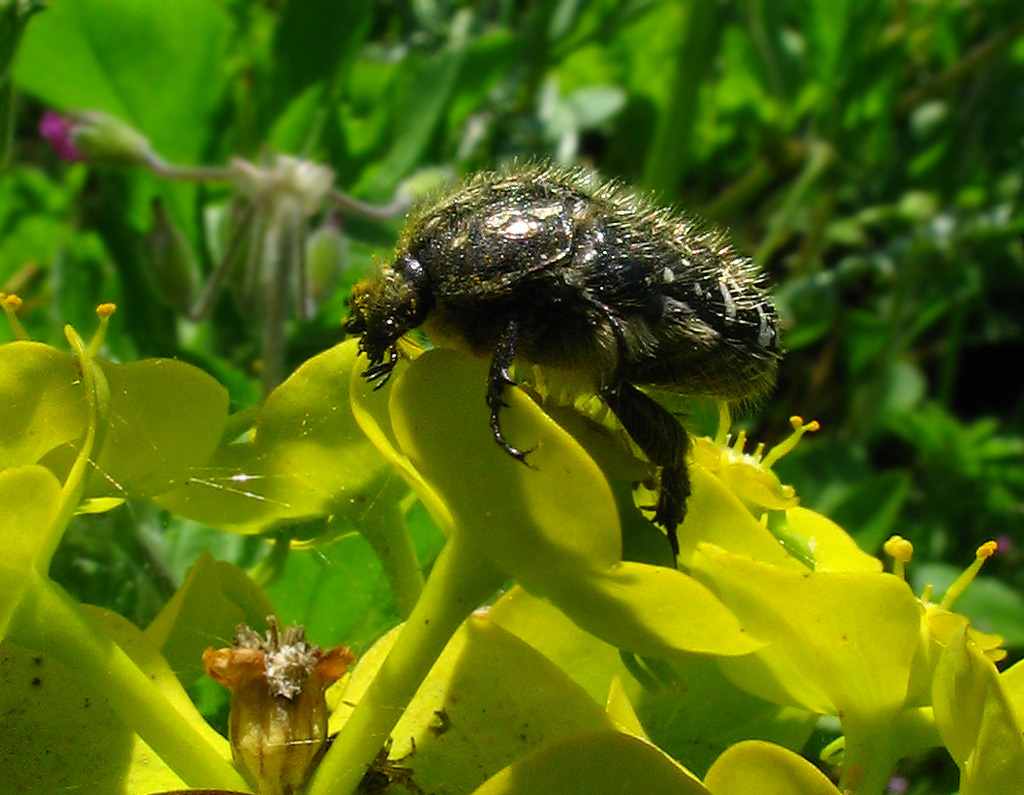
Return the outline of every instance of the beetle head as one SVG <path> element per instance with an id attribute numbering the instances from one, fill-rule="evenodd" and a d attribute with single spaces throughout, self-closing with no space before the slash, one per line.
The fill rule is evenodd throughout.
<path id="1" fill-rule="evenodd" d="M 385 384 L 397 359 L 395 344 L 406 332 L 422 324 L 433 307 L 433 299 L 426 275 L 419 261 L 410 255 L 406 254 L 399 257 L 391 267 L 386 268 L 356 284 L 349 304 L 351 315 L 345 326 L 349 333 L 361 334 L 359 349 L 367 355 L 371 365 L 363 374 L 367 379 L 377 381 L 377 388 Z"/>

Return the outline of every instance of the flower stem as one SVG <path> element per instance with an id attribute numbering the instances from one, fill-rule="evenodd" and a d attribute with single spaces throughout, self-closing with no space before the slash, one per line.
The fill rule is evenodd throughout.
<path id="1" fill-rule="evenodd" d="M 18 618 L 19 640 L 52 654 L 70 668 L 76 670 L 97 693 L 105 698 L 122 721 L 140 736 L 189 786 L 219 788 L 246 792 L 248 788 L 241 776 L 217 748 L 225 743 L 213 730 L 200 720 L 192 722 L 171 704 L 146 673 L 84 613 L 78 605 L 57 586 L 39 579 L 26 595 Z"/>
<path id="2" fill-rule="evenodd" d="M 400 478 L 392 477 L 384 492 L 356 523 L 360 533 L 372 547 L 382 564 L 396 606 L 402 618 L 408 618 L 420 597 L 424 587 L 424 581 L 400 503 L 408 488 Z"/>
<path id="3" fill-rule="evenodd" d="M 185 167 L 177 166 L 167 163 L 158 157 L 154 156 L 147 160 L 146 165 L 152 173 L 164 179 L 189 182 L 206 182 L 213 181 L 230 182 L 234 176 L 233 172 L 227 168 L 211 166 Z"/>
<path id="4" fill-rule="evenodd" d="M 410 203 L 407 199 L 399 198 L 387 205 L 375 205 L 360 201 L 336 189 L 331 189 L 328 194 L 328 198 L 333 202 L 344 212 L 372 220 L 387 220 L 397 217 L 409 209 Z"/>
<path id="5" fill-rule="evenodd" d="M 466 618 L 501 585 L 506 577 L 486 564 L 484 556 L 474 553 L 470 545 L 457 535 L 452 537 L 439 556 L 419 600 L 386 659 L 325 756 L 308 788 L 307 795 L 347 795 L 354 792 L 402 713 L 454 633 Z"/>
<path id="6" fill-rule="evenodd" d="M 846 734 L 843 769 L 838 789 L 846 795 L 880 795 L 884 792 L 898 757 L 895 753 L 896 738 L 893 734 L 892 722 L 885 724 L 865 724 L 860 721 L 852 722 L 848 718 L 843 720 L 843 727 Z"/>

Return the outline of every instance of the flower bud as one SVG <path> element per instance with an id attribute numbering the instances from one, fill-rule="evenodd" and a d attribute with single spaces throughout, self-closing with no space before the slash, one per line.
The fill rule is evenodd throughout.
<path id="1" fill-rule="evenodd" d="M 319 305 L 332 294 L 338 283 L 347 254 L 347 242 L 341 230 L 339 219 L 333 214 L 326 218 L 323 222 L 306 240 L 305 266 L 307 271 L 306 278 L 313 304 Z"/>
<path id="2" fill-rule="evenodd" d="M 147 165 L 159 161 L 148 140 L 130 125 L 108 114 L 96 110 L 62 116 L 52 112 L 45 113 L 40 122 L 39 128 L 41 135 L 49 140 L 61 158 L 68 161 L 85 160 L 110 165 L 124 166 Z"/>
<path id="3" fill-rule="evenodd" d="M 156 198 L 152 204 L 153 224 L 144 241 L 144 248 L 150 274 L 159 295 L 169 304 L 182 312 L 188 312 L 198 292 L 200 281 L 200 269 L 192 246 L 182 231 L 171 222 L 162 203 Z"/>
<path id="4" fill-rule="evenodd" d="M 327 740 L 328 712 L 324 695 L 326 688 L 339 679 L 354 659 L 347 647 L 341 646 L 326 652 L 306 641 L 304 628 L 295 624 L 279 633 L 276 619 L 270 615 L 265 640 L 246 625 L 239 625 L 232 647 L 216 650 L 209 648 L 203 655 L 204 668 L 213 679 L 231 690 L 232 698 L 229 719 L 229 736 L 235 762 L 262 795 L 292 795 L 303 785 L 321 756 Z"/>

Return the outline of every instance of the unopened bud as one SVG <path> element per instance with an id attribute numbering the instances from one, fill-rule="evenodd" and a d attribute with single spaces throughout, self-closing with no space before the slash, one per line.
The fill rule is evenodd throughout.
<path id="1" fill-rule="evenodd" d="M 347 254 L 347 241 L 342 233 L 339 220 L 336 215 L 331 214 L 307 239 L 305 261 L 307 272 L 306 279 L 314 305 L 319 305 L 332 294 L 338 283 Z"/>
<path id="2" fill-rule="evenodd" d="M 150 274 L 160 296 L 168 303 L 180 311 L 187 312 L 199 289 L 200 279 L 199 265 L 190 242 L 181 230 L 171 222 L 162 203 L 157 198 L 153 202 L 153 224 L 145 239 L 144 246 Z"/>
<path id="3" fill-rule="evenodd" d="M 51 112 L 46 112 L 40 122 L 40 133 L 51 142 L 60 157 L 66 160 L 85 160 L 102 164 L 122 166 L 148 165 L 159 160 L 154 153 L 148 140 L 130 125 L 108 114 L 97 111 L 88 111 L 64 116 Z"/>
<path id="4" fill-rule="evenodd" d="M 213 679 L 231 690 L 232 698 L 229 719 L 229 736 L 236 764 L 250 780 L 256 790 L 264 795 L 292 795 L 302 787 L 323 752 L 327 738 L 328 714 L 324 691 L 341 677 L 354 659 L 347 647 L 341 646 L 326 652 L 306 641 L 304 628 L 294 625 L 279 632 L 276 619 L 271 615 L 265 640 L 244 624 L 239 626 L 232 647 L 216 650 L 209 648 L 203 655 L 204 668 Z"/>

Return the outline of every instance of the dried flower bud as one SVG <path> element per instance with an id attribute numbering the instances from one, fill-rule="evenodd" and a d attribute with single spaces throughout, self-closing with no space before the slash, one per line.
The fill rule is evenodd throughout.
<path id="1" fill-rule="evenodd" d="M 297 624 L 279 632 L 276 619 L 270 615 L 265 640 L 246 625 L 240 625 L 231 648 L 207 649 L 203 656 L 203 664 L 209 676 L 232 691 L 229 721 L 229 736 L 235 761 L 261 795 L 292 795 L 303 785 L 326 745 L 328 715 L 324 691 L 341 677 L 354 659 L 348 647 L 340 646 L 325 652 L 305 639 L 305 629 Z"/>
<path id="2" fill-rule="evenodd" d="M 306 215 L 310 215 L 319 211 L 333 184 L 334 173 L 329 167 L 315 162 L 286 155 L 274 155 L 266 165 L 257 165 L 239 158 L 232 159 L 230 166 L 236 189 L 254 203 L 265 204 L 285 196 L 297 199 Z"/>

